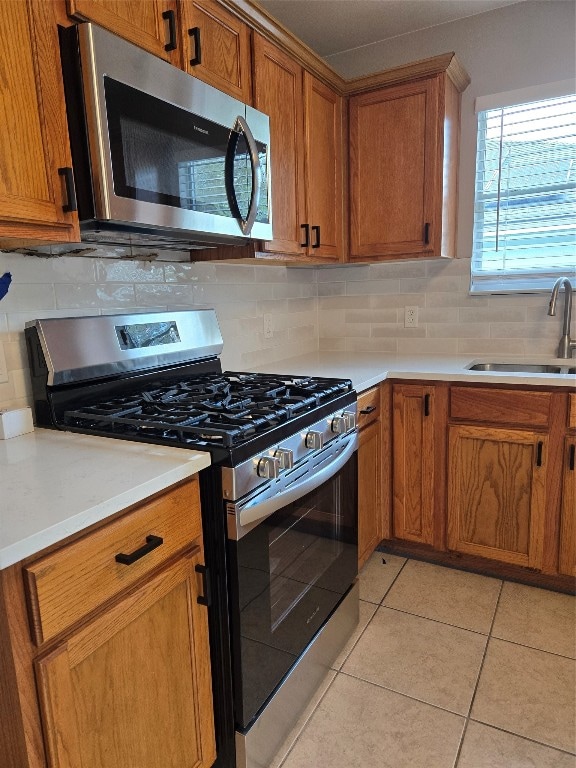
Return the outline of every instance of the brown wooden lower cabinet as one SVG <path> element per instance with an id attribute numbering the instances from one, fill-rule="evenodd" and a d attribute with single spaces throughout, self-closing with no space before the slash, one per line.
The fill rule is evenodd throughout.
<path id="1" fill-rule="evenodd" d="M 390 552 L 418 557 L 565 591 L 574 591 L 576 571 L 576 472 L 574 468 L 576 445 L 576 397 L 559 388 L 538 388 L 486 385 L 394 382 L 392 401 L 392 531 L 383 527 L 383 537 Z"/>
<path id="2" fill-rule="evenodd" d="M 444 482 L 441 463 L 444 451 L 441 429 L 445 416 L 442 404 L 445 389 L 428 384 L 395 384 L 393 388 L 392 403 L 393 416 L 392 509 L 394 536 L 400 539 L 438 546 L 437 523 L 442 515 L 441 491 Z"/>
<path id="3" fill-rule="evenodd" d="M 547 436 L 535 432 L 464 425 L 449 427 L 448 501 L 448 548 L 454 550 L 519 565 L 540 569 L 542 564 L 546 492 Z"/>
<path id="4" fill-rule="evenodd" d="M 17 564 L 0 572 L 0 754 L 0 764 L 15 768 L 158 768 L 182 766 L 209 768 L 216 758 L 207 616 L 206 608 L 198 603 L 203 581 L 195 567 L 203 563 L 202 536 L 180 545 L 177 553 L 169 548 L 179 534 L 173 513 L 187 493 L 191 511 L 198 508 L 198 481 L 193 480 L 131 510 L 129 514 L 103 526 L 29 564 Z M 160 546 L 131 565 L 117 564 L 114 556 L 108 557 L 110 571 L 119 571 L 126 579 L 128 569 L 143 563 L 150 554 L 160 560 L 146 567 L 138 580 L 119 580 L 115 595 L 107 595 L 104 602 L 78 620 L 48 642 L 38 641 L 33 618 L 47 598 L 42 593 L 25 595 L 23 573 L 54 559 L 63 567 L 74 558 L 74 549 L 83 550 L 93 542 L 105 553 L 109 543 L 116 552 L 134 553 L 143 539 L 137 520 L 139 510 L 146 514 L 152 507 L 156 513 L 153 528 L 162 530 L 166 550 Z M 50 605 L 57 599 L 50 595 Z"/>
<path id="5" fill-rule="evenodd" d="M 361 395 L 358 400 L 359 428 L 358 469 L 358 547 L 359 569 L 366 562 L 382 538 L 381 521 L 382 481 L 381 418 L 380 388 L 375 388 Z"/>
<path id="6" fill-rule="evenodd" d="M 74 633 L 53 651 L 35 662 L 50 764 L 54 768 L 117 768 L 122 765 L 149 768 L 160 766 L 211 766 L 215 759 L 208 638 L 204 618 L 205 611 L 196 601 L 198 594 L 194 566 L 203 561 L 198 547 L 87 625 Z"/>
<path id="7" fill-rule="evenodd" d="M 566 437 L 563 461 L 562 499 L 559 559 L 559 571 L 563 574 L 576 577 L 576 456 L 576 436 Z"/>

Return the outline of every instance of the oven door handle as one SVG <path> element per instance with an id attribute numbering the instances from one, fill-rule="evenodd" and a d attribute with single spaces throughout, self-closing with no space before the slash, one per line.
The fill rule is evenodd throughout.
<path id="1" fill-rule="evenodd" d="M 239 510 L 239 526 L 243 527 L 265 519 L 283 507 L 297 500 L 334 476 L 347 462 L 357 449 L 358 445 L 357 433 L 353 433 L 345 446 L 332 461 L 310 476 L 305 477 L 301 482 L 291 486 L 285 491 L 275 496 L 253 506 Z M 241 538 L 240 531 L 237 538 Z"/>

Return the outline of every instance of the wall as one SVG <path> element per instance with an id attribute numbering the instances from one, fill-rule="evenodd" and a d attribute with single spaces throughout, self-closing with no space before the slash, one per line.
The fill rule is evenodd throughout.
<path id="1" fill-rule="evenodd" d="M 196 264 L 67 257 L 40 258 L 0 252 L 0 275 L 9 270 L 14 278 L 7 295 L 0 302 L 0 357 L 4 355 L 8 369 L 9 382 L 0 384 L 0 408 L 18 408 L 30 403 L 30 389 L 23 331 L 25 321 L 38 317 L 215 307 L 224 339 L 223 368 L 243 370 L 316 350 L 353 352 L 370 350 L 388 354 L 462 354 L 472 358 L 484 355 L 554 356 L 562 323 L 562 298 L 557 317 L 547 317 L 547 295 L 468 297 L 468 260 L 396 263 L 315 269 L 266 265 L 209 263 Z M 404 306 L 419 307 L 419 327 L 404 329 Z M 264 339 L 262 314 L 272 314 L 273 339 Z"/>
<path id="2" fill-rule="evenodd" d="M 473 79 L 463 98 L 458 262 L 420 262 L 314 269 L 297 269 L 266 265 L 164 263 L 130 252 L 126 261 L 61 256 L 57 248 L 51 248 L 52 258 L 0 252 L 0 275 L 11 271 L 14 280 L 7 295 L 0 302 L 0 372 L 4 356 L 10 380 L 0 384 L 0 408 L 19 407 L 29 402 L 30 393 L 22 331 L 26 320 L 40 317 L 212 306 L 217 310 L 225 343 L 222 361 L 225 368 L 242 370 L 313 350 L 373 350 L 387 353 L 491 355 L 554 355 L 563 318 L 546 316 L 547 299 L 544 295 L 477 297 L 468 296 L 468 275 L 471 244 L 476 120 L 473 107 L 476 96 L 574 77 L 574 3 L 570 0 L 546 0 L 542 2 L 526 2 L 330 57 L 328 61 L 346 76 L 356 76 L 454 50 Z M 405 330 L 403 320 L 405 305 L 419 306 L 419 328 Z M 262 314 L 273 315 L 273 339 L 263 339 Z"/>
<path id="3" fill-rule="evenodd" d="M 215 307 L 224 339 L 223 367 L 234 370 L 245 370 L 257 365 L 317 349 L 317 303 L 314 270 L 290 269 L 280 266 L 261 266 L 214 263 L 163 263 L 156 261 L 132 261 L 62 256 L 50 258 L 0 252 L 0 276 L 9 271 L 13 276 L 8 294 L 0 302 L 0 372 L 3 354 L 8 370 L 8 382 L 0 384 L 0 408 L 18 408 L 30 403 L 30 386 L 23 332 L 25 321 L 37 318 L 122 312 Z M 263 338 L 263 313 L 272 314 L 273 338 Z"/>
<path id="4" fill-rule="evenodd" d="M 471 83 L 462 96 L 461 145 L 459 188 L 458 256 L 467 257 L 471 255 L 474 192 L 476 137 L 477 123 L 473 104 L 477 96 L 497 93 L 576 77 L 576 52 L 575 48 L 576 4 L 571 0 L 529 0 L 499 9 L 326 57 L 327 62 L 346 78 L 355 77 L 438 55 L 453 50 L 471 78 Z"/>
<path id="5" fill-rule="evenodd" d="M 356 77 L 454 50 L 472 79 L 462 98 L 457 263 L 443 263 L 380 265 L 336 273 L 322 272 L 319 278 L 320 349 L 371 349 L 395 352 L 432 353 L 555 355 L 562 322 L 561 311 L 556 319 L 546 316 L 547 299 L 544 295 L 468 296 L 472 235 L 477 121 L 474 107 L 475 97 L 575 77 L 576 69 L 575 40 L 575 3 L 570 0 L 545 0 L 522 2 L 496 10 L 327 57 L 327 61 L 345 77 Z M 412 304 L 420 306 L 421 328 L 403 329 L 403 306 Z"/>
<path id="6" fill-rule="evenodd" d="M 359 267 L 318 270 L 319 346 L 321 350 L 348 351 L 363 350 L 414 355 L 466 355 L 472 358 L 485 355 L 542 356 L 555 357 L 562 326 L 563 296 L 560 301 L 556 317 L 547 317 L 548 295 L 527 295 L 470 297 L 467 292 L 469 280 L 469 260 L 458 259 L 450 262 L 434 260 L 425 262 L 392 263 Z M 418 306 L 419 327 L 404 328 L 404 306 Z M 572 332 L 574 338 L 576 327 L 573 323 Z"/>

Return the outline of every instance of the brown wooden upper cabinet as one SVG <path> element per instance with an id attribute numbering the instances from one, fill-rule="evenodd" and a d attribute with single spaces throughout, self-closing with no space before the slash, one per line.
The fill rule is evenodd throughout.
<path id="1" fill-rule="evenodd" d="M 182 0 L 179 5 L 182 26 L 184 59 L 183 68 L 196 77 L 246 103 L 252 104 L 250 28 L 214 0 Z"/>
<path id="2" fill-rule="evenodd" d="M 176 9 L 176 0 L 67 0 L 68 14 L 75 19 L 93 22 L 132 43 L 178 66 L 182 56 Z"/>
<path id="3" fill-rule="evenodd" d="M 265 251 L 308 261 L 339 261 L 343 256 L 342 133 L 342 98 L 306 71 L 292 58 L 258 34 L 254 34 L 254 106 L 270 116 L 272 182 L 272 211 L 275 240 L 262 244 Z"/>
<path id="4" fill-rule="evenodd" d="M 456 209 L 460 106 L 460 91 L 447 71 L 368 91 L 350 97 L 350 261 L 367 261 L 425 257 L 453 257 L 455 253 Z"/>
<path id="5" fill-rule="evenodd" d="M 53 5 L 42 0 L 2 3 L 2 23 L 0 27 L 0 66 L 2 85 L 0 92 L 0 106 L 3 139 L 0 143 L 0 244 L 6 248 L 23 242 L 43 241 L 79 242 L 78 220 L 72 195 L 71 164 L 63 90 L 61 79 L 57 29 Z"/>

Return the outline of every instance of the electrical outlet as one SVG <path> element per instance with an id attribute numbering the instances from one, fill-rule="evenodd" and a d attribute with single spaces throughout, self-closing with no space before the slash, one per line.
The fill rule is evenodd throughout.
<path id="1" fill-rule="evenodd" d="M 405 306 L 404 323 L 404 328 L 414 328 L 418 327 L 418 306 Z"/>
<path id="2" fill-rule="evenodd" d="M 265 339 L 269 339 L 273 337 L 273 331 L 272 316 L 269 314 L 263 314 L 263 331 Z"/>
<path id="3" fill-rule="evenodd" d="M 0 384 L 5 383 L 9 381 L 7 366 L 5 357 L 4 350 L 2 343 L 0 341 Z"/>

